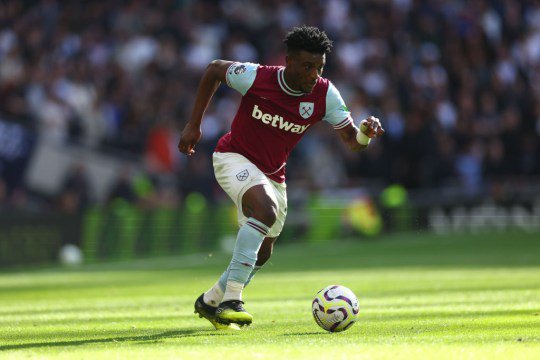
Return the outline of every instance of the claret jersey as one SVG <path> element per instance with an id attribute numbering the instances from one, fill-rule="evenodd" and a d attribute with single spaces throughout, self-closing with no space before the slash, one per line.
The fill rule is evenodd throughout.
<path id="1" fill-rule="evenodd" d="M 320 77 L 311 93 L 307 94 L 293 90 L 285 83 L 283 66 L 263 66 L 251 63 L 233 63 L 229 68 L 226 75 L 228 85 L 242 94 L 242 99 L 236 115 L 231 126 L 231 130 L 220 139 L 215 152 L 232 152 L 240 154 L 247 158 L 272 180 L 281 183 L 285 181 L 285 165 L 290 152 L 310 127 L 322 120 L 329 122 L 336 129 L 341 129 L 349 125 L 352 121 L 350 114 L 339 92 L 329 80 Z"/>

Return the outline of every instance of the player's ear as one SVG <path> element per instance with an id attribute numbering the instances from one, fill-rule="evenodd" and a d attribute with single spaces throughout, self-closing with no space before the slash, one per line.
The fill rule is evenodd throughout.
<path id="1" fill-rule="evenodd" d="M 291 58 L 289 54 L 288 53 L 285 57 L 286 62 L 286 66 L 289 66 L 291 62 Z"/>
<path id="2" fill-rule="evenodd" d="M 286 62 L 286 66 L 292 66 L 294 62 L 297 58 L 297 52 L 295 51 L 288 51 L 285 58 Z"/>

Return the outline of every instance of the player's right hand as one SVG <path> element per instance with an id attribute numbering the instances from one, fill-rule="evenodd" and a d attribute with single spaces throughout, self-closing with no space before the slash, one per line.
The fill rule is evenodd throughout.
<path id="1" fill-rule="evenodd" d="M 195 153 L 194 147 L 198 143 L 200 139 L 202 134 L 201 130 L 199 126 L 194 126 L 188 122 L 181 133 L 178 148 L 180 152 L 190 156 Z"/>

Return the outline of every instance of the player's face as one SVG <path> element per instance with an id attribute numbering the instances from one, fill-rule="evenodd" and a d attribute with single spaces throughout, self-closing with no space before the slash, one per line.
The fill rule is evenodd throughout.
<path id="1" fill-rule="evenodd" d="M 310 53 L 304 50 L 300 50 L 289 54 L 286 58 L 286 80 L 293 90 L 298 90 L 309 94 L 313 89 L 318 79 L 322 74 L 326 59 L 325 54 Z"/>

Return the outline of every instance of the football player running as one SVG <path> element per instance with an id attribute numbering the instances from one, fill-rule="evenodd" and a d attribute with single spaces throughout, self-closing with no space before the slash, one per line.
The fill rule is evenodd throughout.
<path id="1" fill-rule="evenodd" d="M 356 127 L 339 92 L 330 81 L 322 77 L 327 55 L 331 50 L 332 43 L 324 32 L 315 27 L 303 26 L 295 28 L 287 34 L 284 42 L 287 48 L 286 66 L 269 66 L 220 60 L 214 60 L 209 64 L 200 81 L 191 117 L 182 132 L 178 147 L 179 151 L 189 156 L 193 154 L 201 137 L 201 123 L 205 111 L 214 93 L 221 83 L 225 83 L 242 94 L 242 99 L 229 132 L 220 139 L 213 155 L 213 163 L 216 180 L 237 206 L 239 228 L 231 262 L 214 286 L 200 296 L 195 302 L 195 312 L 208 320 L 218 329 L 238 329 L 241 325 L 251 324 L 253 317 L 243 307 L 242 292 L 258 270 L 267 262 L 272 253 L 273 245 L 282 230 L 287 212 L 287 200 L 285 180 L 285 165 L 289 153 L 309 128 L 318 122 L 325 121 L 331 124 L 343 142 L 354 152 L 367 147 L 371 139 L 382 135 L 384 131 L 378 119 L 372 116 L 360 122 L 360 129 Z"/>

